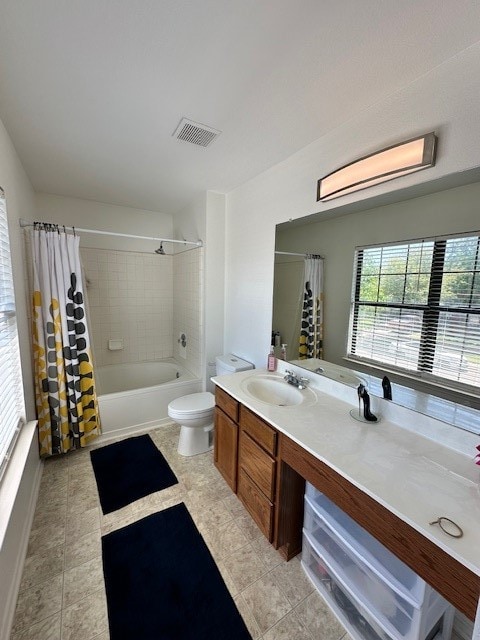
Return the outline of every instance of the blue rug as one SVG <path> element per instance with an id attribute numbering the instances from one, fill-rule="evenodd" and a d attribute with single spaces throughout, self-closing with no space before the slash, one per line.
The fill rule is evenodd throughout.
<path id="1" fill-rule="evenodd" d="M 101 506 L 104 514 L 117 510 L 143 497 L 176 484 L 178 480 L 162 454 L 157 448 L 148 434 L 131 438 L 91 451 L 91 460 L 97 484 Z"/>
<path id="2" fill-rule="evenodd" d="M 110 640 L 252 640 L 241 616 L 203 539 L 197 529 L 185 505 L 181 503 L 102 537 L 103 566 L 106 590 L 110 633 Z"/>

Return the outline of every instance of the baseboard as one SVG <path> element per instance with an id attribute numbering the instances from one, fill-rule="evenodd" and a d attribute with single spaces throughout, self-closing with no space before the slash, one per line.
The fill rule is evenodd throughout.
<path id="1" fill-rule="evenodd" d="M 39 462 L 31 488 L 26 521 L 20 536 L 18 548 L 18 559 L 16 564 L 15 573 L 11 582 L 10 587 L 9 594 L 7 598 L 3 620 L 0 629 L 0 638 L 9 638 L 11 632 L 22 575 L 28 547 L 29 539 L 39 493 L 40 483 L 43 470 L 43 462 Z"/>
<path id="2" fill-rule="evenodd" d="M 170 417 L 164 418 L 136 425 L 114 429 L 109 429 L 107 433 L 102 433 L 97 439 L 92 442 L 93 447 L 99 444 L 105 444 L 111 441 L 148 432 L 155 428 L 159 428 L 173 423 Z"/>

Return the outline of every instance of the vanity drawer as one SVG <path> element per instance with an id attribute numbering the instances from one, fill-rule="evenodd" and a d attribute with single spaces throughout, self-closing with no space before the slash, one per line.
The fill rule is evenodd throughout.
<path id="1" fill-rule="evenodd" d="M 240 426 L 251 438 L 271 455 L 276 456 L 277 438 L 277 431 L 265 423 L 249 410 L 242 405 L 241 404 L 240 415 Z"/>
<path id="2" fill-rule="evenodd" d="M 271 542 L 273 537 L 273 505 L 258 488 L 256 484 L 251 479 L 243 469 L 239 469 L 238 478 L 238 496 L 266 538 Z"/>
<path id="3" fill-rule="evenodd" d="M 216 385 L 215 392 L 215 401 L 216 405 L 222 409 L 226 415 L 230 417 L 234 422 L 238 423 L 239 413 L 239 403 L 221 388 Z"/>
<path id="4" fill-rule="evenodd" d="M 259 446 L 252 439 L 245 431 L 241 431 L 239 442 L 239 469 L 243 469 L 268 499 L 273 502 L 274 494 L 274 485 L 276 462 Z"/>

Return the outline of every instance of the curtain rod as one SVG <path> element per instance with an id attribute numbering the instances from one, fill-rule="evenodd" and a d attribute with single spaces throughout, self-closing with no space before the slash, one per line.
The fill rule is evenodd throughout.
<path id="1" fill-rule="evenodd" d="M 323 256 L 317 254 L 313 254 L 297 253 L 293 252 L 275 251 L 275 255 L 280 255 L 297 256 L 305 258 L 314 257 L 321 259 L 324 259 Z"/>
<path id="2" fill-rule="evenodd" d="M 104 235 L 134 239 L 151 240 L 158 242 L 165 242 L 183 244 L 193 245 L 197 247 L 202 247 L 204 243 L 200 240 L 196 241 L 177 240 L 165 238 L 143 236 L 106 231 L 87 229 L 76 227 L 65 227 L 65 229 L 72 231 L 95 234 L 100 235 Z M 20 227 L 24 228 L 33 226 L 33 223 L 23 219 L 19 220 Z M 65 225 L 56 225 L 63 228 Z"/>

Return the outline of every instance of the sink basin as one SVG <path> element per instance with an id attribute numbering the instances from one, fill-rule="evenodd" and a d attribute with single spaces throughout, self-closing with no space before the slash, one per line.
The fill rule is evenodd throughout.
<path id="1" fill-rule="evenodd" d="M 256 375 L 246 378 L 241 385 L 243 390 L 257 400 L 275 406 L 293 406 L 301 404 L 308 400 L 310 404 L 315 399 L 315 395 L 309 388 L 301 390 L 287 383 L 282 377 L 266 375 Z"/>

